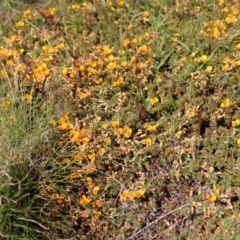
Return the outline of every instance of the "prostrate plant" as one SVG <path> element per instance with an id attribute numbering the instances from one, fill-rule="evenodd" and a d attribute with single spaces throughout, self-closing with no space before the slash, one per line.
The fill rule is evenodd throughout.
<path id="1" fill-rule="evenodd" d="M 240 38 L 236 30 L 239 25 L 238 1 L 219 1 L 215 4 L 210 1 L 193 2 L 176 6 L 168 1 L 88 1 L 71 4 L 60 0 L 47 7 L 40 4 L 35 8 L 24 9 L 14 21 L 14 27 L 6 32 L 0 45 L 1 68 L 1 148 L 0 161 L 4 162 L 1 168 L 1 181 L 0 230 L 1 236 L 11 239 L 57 239 L 61 238 L 86 239 L 148 239 L 237 238 L 239 219 L 239 131 L 239 51 Z"/>

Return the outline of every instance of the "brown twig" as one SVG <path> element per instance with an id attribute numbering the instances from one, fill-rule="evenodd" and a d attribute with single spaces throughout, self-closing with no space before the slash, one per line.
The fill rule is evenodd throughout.
<path id="1" fill-rule="evenodd" d="M 158 223 L 160 220 L 173 213 L 177 211 L 190 205 L 190 203 L 187 203 L 183 205 L 163 215 L 159 217 L 152 222 L 150 223 L 146 226 L 140 230 L 136 232 L 131 236 L 127 239 L 131 240 L 129 239 L 135 239 L 133 238 L 140 234 L 147 229 Z"/>
<path id="2" fill-rule="evenodd" d="M 19 219 L 34 223 L 38 225 L 40 227 L 45 230 L 50 230 L 50 229 L 44 226 L 40 223 L 34 220 L 30 219 L 23 218 L 19 218 Z"/>

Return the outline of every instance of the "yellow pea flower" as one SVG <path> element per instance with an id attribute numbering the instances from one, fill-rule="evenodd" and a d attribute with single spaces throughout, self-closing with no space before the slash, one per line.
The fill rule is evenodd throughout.
<path id="1" fill-rule="evenodd" d="M 211 202 L 216 202 L 217 201 L 217 197 L 213 194 L 207 194 L 206 197 L 207 200 Z"/>
<path id="2" fill-rule="evenodd" d="M 91 202 L 91 199 L 89 198 L 85 195 L 83 195 L 80 199 L 80 201 L 79 199 L 80 204 L 84 205 L 84 206 Z"/>
<path id="3" fill-rule="evenodd" d="M 99 186 L 95 186 L 92 190 L 92 192 L 94 195 L 98 195 L 97 194 L 100 188 Z"/>
<path id="4" fill-rule="evenodd" d="M 148 147 L 149 146 L 152 144 L 152 139 L 148 137 L 148 138 L 145 139 L 145 143 Z"/>

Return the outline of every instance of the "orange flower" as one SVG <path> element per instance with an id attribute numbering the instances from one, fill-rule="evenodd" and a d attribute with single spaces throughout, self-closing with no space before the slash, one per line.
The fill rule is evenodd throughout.
<path id="1" fill-rule="evenodd" d="M 135 198 L 139 198 L 143 196 L 145 192 L 145 190 L 141 189 L 136 191 L 135 192 Z"/>
<path id="2" fill-rule="evenodd" d="M 217 197 L 213 194 L 207 194 L 206 197 L 207 200 L 211 202 L 216 202 L 217 201 Z"/>
<path id="3" fill-rule="evenodd" d="M 90 203 L 91 201 L 92 200 L 85 195 L 83 195 L 80 199 L 80 201 L 79 199 L 80 204 L 84 205 L 84 206 Z"/>
<path id="4" fill-rule="evenodd" d="M 100 200 L 95 200 L 95 203 L 97 207 L 102 207 L 103 204 L 102 203 Z"/>
<path id="5" fill-rule="evenodd" d="M 98 192 L 100 188 L 99 186 L 95 186 L 92 190 L 93 194 L 96 195 L 97 195 Z"/>
<path id="6" fill-rule="evenodd" d="M 121 200 L 126 200 L 128 196 L 128 192 L 126 191 L 125 191 L 121 193 Z"/>

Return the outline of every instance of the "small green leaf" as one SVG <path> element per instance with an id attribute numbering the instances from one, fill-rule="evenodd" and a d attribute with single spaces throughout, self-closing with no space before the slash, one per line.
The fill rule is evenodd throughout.
<path id="1" fill-rule="evenodd" d="M 145 100 L 144 105 L 148 111 L 150 109 L 152 105 L 149 97 L 146 99 Z"/>

